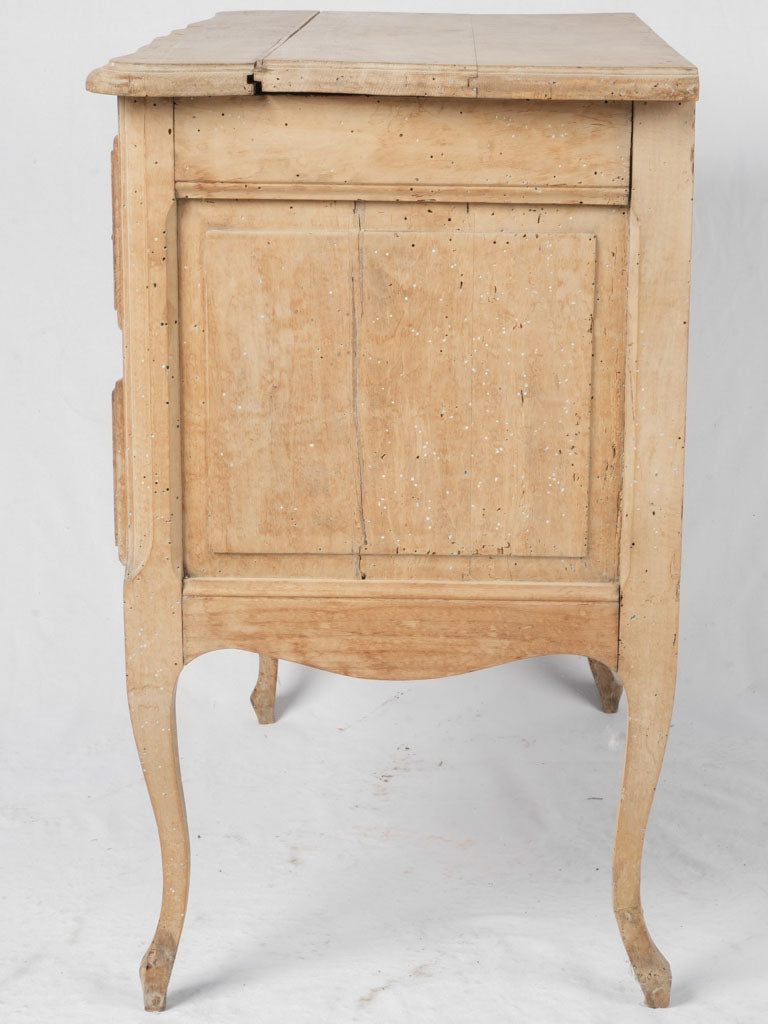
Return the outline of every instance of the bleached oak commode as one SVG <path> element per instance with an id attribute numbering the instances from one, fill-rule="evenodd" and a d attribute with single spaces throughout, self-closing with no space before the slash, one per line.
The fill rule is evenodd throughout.
<path id="1" fill-rule="evenodd" d="M 644 834 L 667 737 L 675 685 L 696 70 L 632 15 L 496 16 L 282 12 L 223 13 L 110 62 L 88 77 L 90 91 L 118 94 L 119 131 L 113 153 L 115 300 L 123 335 L 124 374 L 114 391 L 116 539 L 124 562 L 127 682 L 133 727 L 161 838 L 164 886 L 159 923 L 140 970 L 147 1009 L 162 1010 L 188 899 L 189 845 L 178 763 L 174 700 L 181 665 L 210 649 L 243 648 L 262 658 L 253 702 L 261 722 L 273 721 L 277 659 L 284 658 L 355 676 L 406 679 L 442 676 L 554 651 L 588 656 L 606 711 L 616 711 L 623 684 L 630 714 L 613 864 L 614 909 L 625 946 L 649 1006 L 668 1005 L 671 970 L 646 931 L 640 900 L 640 863 Z"/>

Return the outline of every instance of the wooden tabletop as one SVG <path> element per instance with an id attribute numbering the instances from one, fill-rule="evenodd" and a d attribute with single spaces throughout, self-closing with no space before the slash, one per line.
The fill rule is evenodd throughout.
<path id="1" fill-rule="evenodd" d="M 229 96 L 260 92 L 301 92 L 529 99 L 695 100 L 698 93 L 698 70 L 663 41 L 634 14 L 497 15 L 283 11 L 225 12 L 154 41 L 130 55 L 116 58 L 89 75 L 86 88 L 94 92 L 134 96 Z"/>

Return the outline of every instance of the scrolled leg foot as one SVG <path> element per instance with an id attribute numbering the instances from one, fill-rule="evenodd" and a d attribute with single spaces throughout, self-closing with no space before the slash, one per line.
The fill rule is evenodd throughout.
<path id="1" fill-rule="evenodd" d="M 669 1006 L 671 975 L 669 964 L 651 939 L 644 920 L 640 893 L 641 861 L 645 832 L 665 749 L 671 717 L 675 679 L 674 659 L 657 664 L 647 657 L 635 667 L 625 663 L 623 668 L 628 720 L 625 759 L 616 829 L 613 862 L 613 906 L 621 937 L 647 1005 L 655 1008 Z"/>
<path id="2" fill-rule="evenodd" d="M 163 874 L 162 902 L 158 922 L 153 939 L 140 965 L 139 972 L 146 1011 L 160 1011 L 165 1008 L 166 994 L 185 917 L 189 882 L 189 842 L 184 801 L 179 769 L 175 713 L 176 665 L 160 666 L 153 672 L 138 668 L 133 658 L 129 661 L 128 682 L 129 702 L 134 732 L 146 783 L 154 810 L 160 840 Z"/>
<path id="3" fill-rule="evenodd" d="M 671 970 L 668 962 L 655 945 L 649 934 L 645 924 L 641 907 L 624 909 L 616 909 L 615 913 L 620 933 L 637 980 L 644 994 L 646 1005 L 652 1008 L 663 1008 L 669 1006 L 671 986 Z"/>
<path id="4" fill-rule="evenodd" d="M 166 1003 L 166 995 L 178 945 L 171 934 L 158 932 L 154 938 L 141 963 L 139 973 L 143 991 L 145 1011 L 164 1011 Z"/>
<path id="5" fill-rule="evenodd" d="M 589 663 L 602 703 L 602 708 L 605 713 L 617 713 L 623 689 L 622 683 L 614 672 L 607 666 L 601 662 L 590 658 Z"/>
<path id="6" fill-rule="evenodd" d="M 251 694 L 250 700 L 259 722 L 263 725 L 275 723 L 275 700 L 277 677 L 278 659 L 267 656 L 259 655 L 259 672 L 257 682 Z"/>

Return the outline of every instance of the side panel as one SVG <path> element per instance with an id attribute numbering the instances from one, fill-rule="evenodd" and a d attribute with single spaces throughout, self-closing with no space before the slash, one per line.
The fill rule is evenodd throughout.
<path id="1" fill-rule="evenodd" d="M 617 486 L 621 423 L 616 395 L 622 372 L 626 221 L 623 209 L 327 201 L 181 201 L 181 329 L 184 400 L 186 565 L 189 574 L 428 578 L 615 578 Z"/>

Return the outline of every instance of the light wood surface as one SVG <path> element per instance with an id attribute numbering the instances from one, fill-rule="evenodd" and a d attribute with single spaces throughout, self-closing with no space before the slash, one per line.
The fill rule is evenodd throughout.
<path id="1" fill-rule="evenodd" d="M 243 649 L 362 678 L 395 679 L 433 678 L 463 673 L 517 659 L 552 653 L 593 655 L 606 664 L 616 663 L 618 603 L 604 602 L 447 599 L 437 596 L 412 599 L 311 596 L 183 597 L 185 661 L 208 651 L 225 648 Z"/>
<path id="2" fill-rule="evenodd" d="M 124 386 L 122 379 L 116 382 L 112 395 L 113 457 L 114 515 L 114 535 L 119 559 L 124 565 L 126 561 L 127 507 L 125 453 L 126 444 L 125 433 L 125 417 Z"/>
<path id="3" fill-rule="evenodd" d="M 630 235 L 630 328 L 627 358 L 625 469 L 622 505 L 621 598 L 618 674 L 627 692 L 628 730 L 613 862 L 614 909 L 624 943 L 649 1006 L 668 1006 L 671 977 L 668 963 L 655 946 L 645 926 L 640 897 L 640 867 L 644 835 L 668 735 L 676 678 L 681 537 L 692 202 L 693 104 L 648 103 L 636 106 L 634 121 L 632 219 Z"/>
<path id="4" fill-rule="evenodd" d="M 275 702 L 279 660 L 260 654 L 258 679 L 249 699 L 261 725 L 274 724 L 276 719 Z M 615 713 L 618 709 L 623 687 L 614 670 L 600 662 L 590 658 L 589 663 L 600 697 L 603 711 L 607 713 Z M 219 596 L 226 591 L 216 585 L 220 582 L 208 580 L 204 583 L 214 583 L 214 588 Z M 244 587 L 240 592 L 241 597 L 244 592 Z M 233 593 L 237 597 L 237 588 Z M 245 581 L 235 581 L 241 583 Z"/>
<path id="5" fill-rule="evenodd" d="M 614 579 L 617 572 L 616 516 L 620 470 L 622 347 L 624 324 L 626 217 L 621 209 L 253 200 L 181 203 L 181 333 L 185 452 L 185 553 L 187 574 L 468 578 Z"/>
<path id="6" fill-rule="evenodd" d="M 427 678 L 465 672 L 519 658 L 555 652 L 592 654 L 609 667 L 617 667 L 618 592 L 615 583 L 463 583 L 381 580 L 351 581 L 304 579 L 189 578 L 185 581 L 183 606 L 185 662 L 210 650 L 233 647 L 314 665 L 325 670 L 369 678 Z M 256 685 L 265 696 L 273 690 L 271 675 Z"/>
<path id="7" fill-rule="evenodd" d="M 275 700 L 278 666 L 278 660 L 265 655 L 259 655 L 259 670 L 257 682 L 251 695 L 251 704 L 257 716 L 259 723 L 263 725 L 274 724 L 275 720 Z"/>
<path id="8" fill-rule="evenodd" d="M 126 667 L 130 716 L 162 846 L 163 894 L 157 929 L 140 968 L 146 1008 L 162 1009 L 186 910 L 190 853 L 176 741 L 175 692 L 181 665 L 207 651 L 234 646 L 260 654 L 259 677 L 251 701 L 261 723 L 273 721 L 278 658 L 369 678 L 413 679 L 454 674 L 548 652 L 587 656 L 605 711 L 615 711 L 625 687 L 629 722 L 613 862 L 613 906 L 627 953 L 650 1007 L 668 1004 L 671 971 L 646 929 L 639 892 L 643 840 L 670 722 L 676 665 L 692 179 L 691 168 L 696 70 L 631 15 L 507 16 L 242 12 L 218 16 L 109 64 L 90 77 L 89 89 L 121 93 L 113 169 L 115 306 L 123 333 L 124 367 L 113 395 L 116 542 L 125 564 Z"/>
<path id="9" fill-rule="evenodd" d="M 175 105 L 176 176 L 185 182 L 286 182 L 294 186 L 323 184 L 397 186 L 458 186 L 474 188 L 627 188 L 631 134 L 631 103 L 578 103 L 489 100 L 474 106 L 457 99 L 438 100 L 390 97 L 265 95 L 259 99 L 213 99 L 181 100 Z"/>
<path id="10" fill-rule="evenodd" d="M 425 580 L 346 580 L 305 578 L 259 579 L 235 577 L 217 577 L 211 578 L 189 577 L 184 580 L 184 597 L 289 597 L 379 599 L 418 599 L 424 597 L 435 597 L 446 600 L 596 602 L 615 603 L 620 598 L 616 582 L 516 582 L 504 581 L 482 582 L 449 582 Z"/>
<path id="11" fill-rule="evenodd" d="M 176 185 L 176 198 L 203 199 L 235 199 L 330 200 L 343 198 L 365 201 L 418 202 L 427 201 L 489 203 L 532 205 L 545 204 L 612 206 L 626 206 L 629 200 L 629 186 L 552 186 L 415 185 L 402 184 L 386 185 L 337 183 L 304 183 L 292 185 L 279 182 L 200 182 L 178 181 Z"/>
<path id="12" fill-rule="evenodd" d="M 632 14 L 515 15 L 252 11 L 224 13 L 158 40 L 130 55 L 116 58 L 90 74 L 86 87 L 94 92 L 151 96 L 232 96 L 255 92 L 345 93 L 349 94 L 537 99 L 693 100 L 698 92 L 697 70 Z"/>
<path id="13" fill-rule="evenodd" d="M 412 212 L 416 225 L 391 225 L 390 208 L 367 217 L 360 248 L 363 277 L 358 353 L 359 422 L 365 519 L 364 551 L 370 554 L 586 556 L 589 431 L 595 238 L 589 234 L 479 232 L 435 224 L 431 231 L 421 210 Z"/>
<path id="14" fill-rule="evenodd" d="M 253 73 L 254 65 L 315 15 L 313 11 L 241 11 L 222 13 L 152 41 L 132 54 L 114 59 L 88 76 L 86 88 L 92 92 L 134 96 L 199 96 L 253 94 Z"/>
<path id="15" fill-rule="evenodd" d="M 438 596 L 449 599 L 464 599 L 541 601 L 548 600 L 617 602 L 619 589 L 614 584 L 474 584 L 470 586 L 413 582 L 404 585 L 392 582 L 346 583 L 337 581 L 293 580 L 258 581 L 246 579 L 192 579 L 185 581 L 184 598 L 203 597 L 305 597 L 355 597 L 355 602 L 407 596 L 413 598 Z M 249 699 L 261 725 L 274 724 L 278 660 L 262 654 L 259 658 L 258 679 Z M 589 665 L 596 683 L 604 713 L 616 713 L 623 688 L 614 670 L 601 662 L 590 658 Z M 228 639 L 215 636 L 210 639 L 213 646 Z"/>
<path id="16" fill-rule="evenodd" d="M 256 225 L 251 215 L 248 231 L 243 222 L 205 234 L 206 331 L 209 486 L 209 535 L 216 553 L 267 552 L 346 552 L 357 548 L 361 517 L 354 418 L 354 337 L 353 284 L 348 268 L 358 255 L 352 227 L 353 211 L 347 206 L 319 207 L 297 225 L 297 213 L 306 214 L 306 206 L 267 204 L 264 227 Z"/>
<path id="17" fill-rule="evenodd" d="M 176 308 L 176 207 L 173 184 L 172 102 L 121 100 L 119 108 L 121 165 L 123 298 L 125 345 L 124 356 L 125 441 L 127 508 L 126 573 L 124 596 L 128 701 L 137 746 L 159 831 L 163 871 L 162 905 L 156 930 L 140 969 L 146 1009 L 162 1009 L 185 913 L 189 879 L 189 842 L 179 769 L 175 719 L 175 688 L 182 665 L 182 555 L 177 313 Z"/>
<path id="18" fill-rule="evenodd" d="M 599 693 L 604 713 L 615 713 L 618 709 L 623 689 L 623 685 L 613 669 L 597 660 L 590 658 L 589 665 Z"/>
<path id="19" fill-rule="evenodd" d="M 277 681 L 278 659 L 260 655 L 259 660 L 259 670 L 257 682 L 251 694 L 251 703 L 260 725 L 274 724 L 276 719 L 275 702 Z M 603 712 L 608 713 L 616 713 L 623 690 L 622 684 L 613 670 L 600 662 L 590 658 L 589 663 L 600 696 Z"/>
<path id="20" fill-rule="evenodd" d="M 123 198 L 121 189 L 122 175 L 120 161 L 119 137 L 115 136 L 111 153 L 112 220 L 114 308 L 117 316 L 118 327 L 122 330 L 122 281 L 123 277 L 122 258 L 122 240 Z"/>

